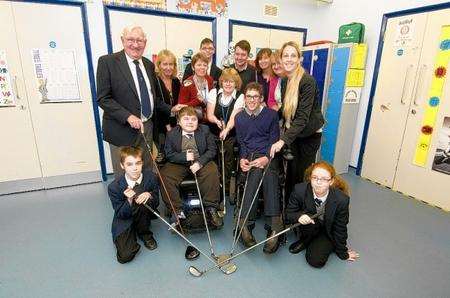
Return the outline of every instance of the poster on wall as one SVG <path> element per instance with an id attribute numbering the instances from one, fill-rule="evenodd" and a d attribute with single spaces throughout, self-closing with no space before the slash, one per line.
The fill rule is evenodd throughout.
<path id="1" fill-rule="evenodd" d="M 165 10 L 167 9 L 166 0 L 103 0 L 103 3 L 106 5 L 110 4 L 114 5 L 131 7 L 146 8 L 152 9 Z"/>
<path id="2" fill-rule="evenodd" d="M 179 12 L 193 13 L 206 15 L 219 16 L 226 16 L 228 8 L 228 0 L 177 0 L 177 8 Z"/>
<path id="3" fill-rule="evenodd" d="M 438 136 L 438 142 L 432 166 L 432 170 L 440 172 L 447 174 L 450 174 L 450 117 L 445 117 L 443 123 L 443 124 Z"/>
<path id="4" fill-rule="evenodd" d="M 37 85 L 38 90 L 41 97 L 41 103 L 72 102 L 77 101 L 81 101 L 79 86 L 78 72 L 76 66 L 75 49 L 50 49 L 32 49 L 32 57 Z"/>
<path id="5" fill-rule="evenodd" d="M 15 97 L 12 88 L 12 83 L 7 62 L 6 57 L 6 52 L 1 50 L 0 51 L 0 107 L 12 106 L 16 105 L 15 101 Z"/>
<path id="6" fill-rule="evenodd" d="M 402 19 L 398 21 L 396 35 L 394 42 L 395 47 L 397 47 L 406 48 L 410 46 L 414 38 L 414 26 L 415 28 L 414 19 L 412 18 L 408 18 L 406 19 Z"/>

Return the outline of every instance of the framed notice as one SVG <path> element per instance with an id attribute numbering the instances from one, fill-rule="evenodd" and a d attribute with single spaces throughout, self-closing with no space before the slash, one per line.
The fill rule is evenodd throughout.
<path id="1" fill-rule="evenodd" d="M 79 81 L 77 69 L 75 50 L 73 49 L 32 49 L 32 58 L 34 67 L 34 71 L 37 84 L 37 88 L 41 98 L 41 103 L 49 103 L 72 102 L 82 101 L 80 94 Z"/>
<path id="2" fill-rule="evenodd" d="M 12 83 L 7 62 L 6 55 L 5 51 L 0 50 L 0 107 L 11 106 L 16 106 L 15 97 L 12 88 Z"/>

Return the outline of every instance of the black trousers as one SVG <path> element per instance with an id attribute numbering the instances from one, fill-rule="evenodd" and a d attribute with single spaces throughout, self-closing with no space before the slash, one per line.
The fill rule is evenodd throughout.
<path id="1" fill-rule="evenodd" d="M 235 139 L 236 138 L 231 136 L 231 137 L 226 138 L 224 141 L 224 153 L 225 175 L 225 186 L 226 194 L 229 194 L 230 181 L 231 175 L 234 169 L 236 169 L 235 155 L 234 151 Z M 218 145 L 219 152 L 218 156 L 220 160 L 219 165 L 220 163 L 220 167 L 222 167 L 221 154 L 220 152 L 221 148 L 221 143 L 219 140 Z M 222 169 L 220 169 L 220 175 L 222 175 Z M 222 179 L 221 182 L 222 184 Z"/>
<path id="2" fill-rule="evenodd" d="M 279 217 L 281 214 L 281 202 L 279 178 L 279 160 L 275 157 L 269 165 L 261 186 L 264 203 L 264 214 L 268 217 Z M 264 169 L 257 168 L 253 168 L 245 175 L 248 175 L 247 188 L 246 188 L 242 203 L 243 204 L 242 209 L 241 218 L 245 218 L 245 217 L 249 209 L 250 211 L 247 223 L 248 226 L 253 226 L 255 222 L 257 210 L 257 202 L 258 198 L 256 198 L 250 210 L 250 206 L 262 177 Z M 258 155 L 252 159 L 255 159 L 263 155 Z"/>
<path id="3" fill-rule="evenodd" d="M 171 210 L 170 198 L 177 213 L 178 212 L 182 211 L 183 202 L 182 201 L 179 190 L 179 186 L 182 181 L 192 173 L 187 165 L 184 165 L 167 162 L 161 170 L 161 174 L 168 192 L 170 200 L 163 189 L 161 192 L 164 203 L 169 210 Z M 197 177 L 203 201 L 205 208 L 210 207 L 217 209 L 219 205 L 220 196 L 219 183 L 219 175 L 217 165 L 212 161 L 210 161 L 197 172 Z"/>
<path id="4" fill-rule="evenodd" d="M 297 138 L 290 146 L 294 159 L 288 162 L 286 177 L 286 185 L 285 189 L 286 193 L 286 200 L 288 199 L 295 185 L 304 181 L 305 172 L 308 167 L 315 162 L 317 152 L 320 146 L 322 133 L 316 133 L 308 137 L 302 138 Z"/>
<path id="5" fill-rule="evenodd" d="M 145 239 L 153 234 L 150 229 L 152 215 L 151 211 L 142 205 L 140 205 L 133 203 L 132 209 L 133 215 L 133 224 L 127 229 L 119 235 L 117 237 L 114 242 L 117 252 L 117 259 L 119 263 L 125 263 L 129 262 L 134 259 L 135 256 L 139 250 L 140 246 L 137 242 L 137 236 L 141 239 Z"/>
<path id="6" fill-rule="evenodd" d="M 301 225 L 298 228 L 300 236 L 300 240 L 305 244 L 306 248 L 306 252 L 305 256 L 306 260 L 312 267 L 319 268 L 323 267 L 326 263 L 330 254 L 334 251 L 334 245 L 328 236 L 324 225 L 320 221 L 316 219 L 315 224 Z"/>

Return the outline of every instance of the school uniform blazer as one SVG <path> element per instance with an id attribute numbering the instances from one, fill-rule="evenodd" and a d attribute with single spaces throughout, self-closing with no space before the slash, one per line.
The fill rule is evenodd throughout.
<path id="1" fill-rule="evenodd" d="M 339 258 L 344 260 L 348 258 L 347 247 L 347 225 L 349 221 L 349 197 L 338 189 L 331 187 L 325 203 L 324 223 L 328 237 L 331 239 L 335 247 L 335 251 Z M 310 183 L 304 183 L 296 184 L 294 189 L 290 196 L 286 209 L 286 214 L 288 222 L 293 223 L 297 223 L 300 216 L 304 214 L 313 215 L 316 213 L 313 191 Z"/>
<path id="2" fill-rule="evenodd" d="M 222 70 L 213 63 L 212 62 L 211 69 L 209 75 L 210 76 L 213 78 L 213 81 L 217 86 L 213 86 L 218 88 L 218 83 L 219 79 L 222 73 Z M 182 80 L 182 82 L 194 74 L 191 64 L 190 62 L 186 67 L 185 70 Z"/>
<path id="3" fill-rule="evenodd" d="M 321 111 L 321 107 L 319 101 L 319 92 L 317 84 L 314 78 L 307 73 L 304 73 L 299 83 L 298 102 L 297 108 L 293 119 L 292 119 L 290 128 L 286 130 L 281 138 L 288 146 L 297 138 L 307 137 L 312 135 L 324 125 L 324 119 Z M 283 100 L 285 97 L 287 84 L 287 80 L 285 77 L 282 81 L 281 91 Z M 280 111 L 281 115 L 284 108 L 284 102 Z"/>
<path id="4" fill-rule="evenodd" d="M 136 86 L 134 82 L 130 68 L 127 61 L 125 52 L 123 51 L 100 57 L 98 61 L 97 74 L 97 100 L 99 105 L 104 111 L 102 125 L 104 140 L 116 146 L 132 145 L 135 141 L 138 135 L 139 131 L 133 128 L 128 124 L 127 119 L 130 115 L 134 115 L 139 118 L 141 117 L 141 106 Z M 146 58 L 142 56 L 142 61 L 146 71 L 150 84 L 154 103 L 153 108 L 152 120 L 155 124 L 159 119 L 163 119 L 169 117 L 171 107 L 161 100 L 162 97 L 156 83 L 156 78 L 154 68 L 154 64 Z"/>
<path id="5" fill-rule="evenodd" d="M 198 129 L 194 133 L 194 137 L 196 142 L 197 148 L 200 156 L 198 162 L 203 166 L 216 157 L 217 151 L 216 139 L 214 135 L 209 130 L 208 126 L 199 123 Z M 182 152 L 182 128 L 178 125 L 167 134 L 166 138 L 165 147 L 165 151 L 166 157 L 169 162 L 179 164 L 188 165 L 191 163 L 186 160 L 186 152 Z"/>
<path id="6" fill-rule="evenodd" d="M 124 174 L 121 177 L 116 179 L 108 185 L 108 194 L 114 210 L 114 215 L 111 229 L 113 240 L 115 240 L 118 236 L 132 225 L 133 219 L 132 208 L 123 192 L 128 188 L 128 185 Z M 146 203 L 156 211 L 159 204 L 159 184 L 157 178 L 149 169 L 143 172 L 142 186 L 143 186 L 144 192 L 150 192 L 152 197 Z"/>

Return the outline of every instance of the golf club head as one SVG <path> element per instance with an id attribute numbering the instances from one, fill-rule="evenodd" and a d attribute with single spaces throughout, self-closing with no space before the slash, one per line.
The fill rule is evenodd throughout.
<path id="1" fill-rule="evenodd" d="M 190 266 L 189 269 L 189 273 L 194 276 L 197 277 L 199 277 L 203 275 L 203 272 L 199 271 L 196 267 L 192 266 Z"/>
<path id="2" fill-rule="evenodd" d="M 237 266 L 236 265 L 232 263 L 228 263 L 228 264 L 221 266 L 220 269 L 224 274 L 229 275 L 233 273 L 237 270 Z"/>

